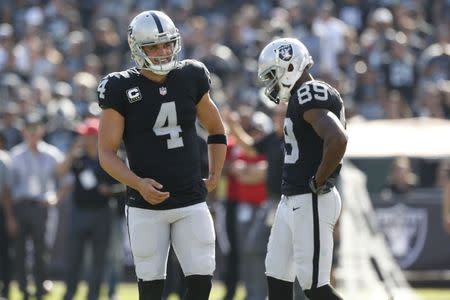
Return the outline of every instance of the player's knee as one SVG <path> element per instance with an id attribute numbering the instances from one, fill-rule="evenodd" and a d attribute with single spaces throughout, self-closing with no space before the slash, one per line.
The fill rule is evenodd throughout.
<path id="1" fill-rule="evenodd" d="M 268 300 L 285 299 L 293 299 L 293 282 L 286 281 L 278 279 L 269 276 L 267 277 L 268 287 Z"/>
<path id="2" fill-rule="evenodd" d="M 343 298 L 339 295 L 338 294 L 334 288 L 329 285 L 325 285 L 318 288 L 309 289 L 304 291 L 305 295 L 311 300 L 343 300 Z"/>
<path id="3" fill-rule="evenodd" d="M 164 285 L 164 280 L 159 280 L 145 281 L 139 278 L 138 282 L 139 300 L 159 300 L 163 297 L 162 296 Z"/>
<path id="4" fill-rule="evenodd" d="M 185 299 L 188 300 L 208 300 L 212 285 L 211 281 L 213 276 L 209 275 L 191 275 L 186 277 L 187 289 Z"/>

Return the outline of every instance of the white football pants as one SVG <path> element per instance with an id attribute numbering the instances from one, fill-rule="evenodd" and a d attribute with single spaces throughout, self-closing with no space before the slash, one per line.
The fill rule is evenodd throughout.
<path id="1" fill-rule="evenodd" d="M 333 231 L 341 210 L 341 200 L 337 189 L 333 188 L 329 193 L 321 195 L 305 194 L 290 196 L 283 195 L 277 209 L 275 220 L 270 235 L 266 260 L 266 275 L 278 279 L 291 282 L 297 277 L 301 286 L 304 290 L 318 287 L 329 284 L 333 253 Z"/>
<path id="2" fill-rule="evenodd" d="M 165 279 L 169 247 L 171 242 L 185 276 L 194 275 L 212 275 L 215 268 L 215 235 L 212 218 L 206 203 L 205 202 L 186 207 L 166 210 L 150 210 L 126 206 L 128 229 L 137 278 L 145 281 Z"/>

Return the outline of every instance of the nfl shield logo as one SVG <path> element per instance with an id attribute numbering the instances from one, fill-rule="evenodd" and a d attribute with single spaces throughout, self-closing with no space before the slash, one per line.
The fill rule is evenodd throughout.
<path id="1" fill-rule="evenodd" d="M 167 93 L 167 88 L 165 87 L 161 87 L 160 86 L 159 91 L 162 96 L 165 96 Z"/>

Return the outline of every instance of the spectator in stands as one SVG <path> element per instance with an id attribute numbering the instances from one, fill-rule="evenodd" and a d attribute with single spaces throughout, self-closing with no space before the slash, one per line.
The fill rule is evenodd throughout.
<path id="1" fill-rule="evenodd" d="M 93 253 L 88 284 L 89 290 L 87 300 L 95 300 L 99 299 L 100 286 L 103 279 L 111 226 L 111 212 L 109 206 L 109 201 L 114 192 L 116 181 L 109 176 L 100 166 L 97 149 L 99 120 L 95 118 L 88 118 L 76 129 L 80 136 L 75 142 L 63 162 L 58 165 L 58 175 L 62 176 L 70 172 L 74 175 L 74 188 L 72 197 L 73 201 L 67 238 L 68 243 L 67 252 L 66 288 L 65 300 L 73 299 L 82 273 L 83 261 L 86 251 L 87 243 L 91 243 Z"/>
<path id="2" fill-rule="evenodd" d="M 382 192 L 382 197 L 387 200 L 389 200 L 393 197 L 402 195 L 406 194 L 412 190 L 416 186 L 417 182 L 417 178 L 416 174 L 412 171 L 410 159 L 407 157 L 396 157 L 392 163 L 389 176 L 388 177 L 388 182 L 386 186 Z"/>
<path id="3" fill-rule="evenodd" d="M 111 220 L 111 226 L 108 249 L 107 250 L 106 274 L 105 279 L 108 286 L 108 300 L 118 300 L 118 286 L 122 279 L 123 269 L 124 245 L 126 232 L 125 229 L 125 189 L 120 193 L 116 193 L 112 200 L 111 209 L 112 209 Z"/>
<path id="4" fill-rule="evenodd" d="M 28 238 L 32 239 L 34 252 L 34 280 L 36 288 L 36 299 L 41 300 L 45 292 L 44 282 L 47 278 L 48 252 L 45 235 L 48 212 L 49 207 L 56 204 L 67 192 L 67 186 L 63 185 L 58 188 L 56 174 L 56 165 L 63 160 L 64 156 L 57 148 L 43 141 L 45 129 L 42 116 L 34 113 L 26 116 L 23 132 L 24 142 L 11 149 L 11 185 L 14 213 L 18 226 L 18 231 L 15 242 L 15 251 L 16 259 L 15 266 L 19 288 L 23 295 L 24 300 L 29 298 L 28 284 L 28 273 L 26 263 L 26 242 Z"/>
<path id="5" fill-rule="evenodd" d="M 12 257 L 10 249 L 11 239 L 17 234 L 17 224 L 12 209 L 10 190 L 10 161 L 9 154 L 4 150 L 5 140 L 4 134 L 0 133 L 0 298 L 3 297 L 9 300 L 10 283 L 12 279 Z"/>
<path id="6" fill-rule="evenodd" d="M 22 135 L 19 129 L 18 129 L 20 121 L 19 114 L 19 109 L 18 105 L 14 102 L 8 102 L 4 107 L 1 115 L 2 125 L 2 133 L 4 136 L 4 148 L 9 151 L 13 147 L 22 142 Z"/>
<path id="7" fill-rule="evenodd" d="M 243 265 L 243 247 L 239 244 L 245 241 L 251 219 L 255 211 L 252 206 L 246 204 L 247 199 L 248 185 L 251 185 L 250 180 L 256 180 L 252 183 L 256 183 L 261 180 L 261 174 L 255 166 L 261 159 L 244 151 L 235 141 L 234 136 L 230 136 L 227 151 L 225 166 L 225 173 L 227 177 L 228 185 L 226 205 L 226 230 L 229 243 L 229 250 L 226 254 L 225 275 L 224 279 L 227 290 L 224 300 L 233 299 L 235 294 L 237 285 L 240 279 L 244 279 L 241 266 Z M 251 116 L 254 112 L 251 107 L 243 104 L 235 114 L 240 114 L 240 118 L 242 126 L 250 131 L 252 127 Z M 254 196 L 261 198 L 259 194 L 262 188 L 259 184 L 252 192 L 258 194 Z M 254 163 L 253 169 L 247 165 Z M 246 188 L 242 187 L 247 184 Z"/>
<path id="8" fill-rule="evenodd" d="M 233 158 L 229 170 L 231 176 L 235 177 L 237 182 L 236 189 L 236 198 L 237 202 L 236 215 L 236 237 L 238 256 L 240 277 L 247 291 L 247 295 L 246 299 L 253 300 L 264 299 L 266 296 L 266 280 L 264 276 L 264 262 L 266 250 L 265 243 L 267 243 L 269 231 L 266 235 L 250 235 L 250 231 L 256 216 L 264 206 L 267 196 L 266 182 L 267 166 L 267 161 L 265 155 L 255 153 L 248 153 L 237 145 L 232 148 Z M 256 138 L 265 132 L 257 128 L 256 124 L 250 114 L 250 127 L 248 128 L 251 136 Z"/>
<path id="9" fill-rule="evenodd" d="M 388 52 L 383 61 L 382 67 L 384 74 L 385 81 L 388 91 L 394 90 L 399 91 L 402 97 L 407 103 L 412 104 L 417 80 L 417 76 L 415 70 L 415 58 L 409 47 L 406 35 L 402 32 L 397 32 L 391 40 L 389 40 Z"/>

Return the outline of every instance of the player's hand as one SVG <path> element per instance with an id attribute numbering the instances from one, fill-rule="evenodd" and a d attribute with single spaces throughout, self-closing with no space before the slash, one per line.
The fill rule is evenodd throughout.
<path id="1" fill-rule="evenodd" d="M 208 193 L 214 190 L 217 186 L 219 182 L 219 178 L 215 176 L 210 176 L 209 178 L 205 179 L 203 179 L 208 192 Z"/>
<path id="2" fill-rule="evenodd" d="M 325 194 L 331 191 L 331 190 L 335 185 L 335 180 L 333 179 L 328 179 L 323 183 L 321 184 L 316 182 L 315 176 L 314 176 L 310 178 L 309 185 L 312 193 L 319 195 L 324 194 Z"/>
<path id="3" fill-rule="evenodd" d="M 145 178 L 141 179 L 138 185 L 138 190 L 144 199 L 148 202 L 153 205 L 159 204 L 165 200 L 170 196 L 170 192 L 163 192 L 159 190 L 163 188 L 164 187 L 160 183 L 152 179 L 148 178 Z"/>

